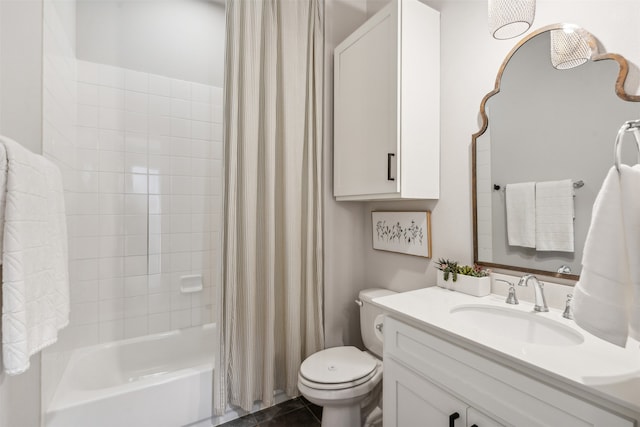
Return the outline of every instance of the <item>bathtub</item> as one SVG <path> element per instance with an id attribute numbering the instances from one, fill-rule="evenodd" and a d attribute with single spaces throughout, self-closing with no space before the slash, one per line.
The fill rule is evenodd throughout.
<path id="1" fill-rule="evenodd" d="M 191 424 L 211 417 L 213 378 L 213 362 L 215 342 L 215 323 L 202 326 L 135 338 L 83 348 L 74 351 L 45 415 L 45 427 L 101 427 L 130 426 L 176 427 Z"/>

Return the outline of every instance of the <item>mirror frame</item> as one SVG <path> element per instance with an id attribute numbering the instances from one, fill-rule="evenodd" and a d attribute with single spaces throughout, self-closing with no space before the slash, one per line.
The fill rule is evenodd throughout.
<path id="1" fill-rule="evenodd" d="M 599 53 L 597 42 L 594 36 L 582 28 L 572 24 L 557 23 L 543 27 L 529 34 L 520 41 L 516 45 L 507 55 L 498 71 L 494 89 L 485 95 L 480 104 L 480 115 L 482 119 L 482 124 L 480 130 L 472 136 L 472 198 L 473 220 L 473 254 L 474 264 L 487 268 L 522 272 L 575 281 L 579 280 L 580 275 L 553 272 L 531 268 L 508 265 L 482 261 L 478 260 L 478 226 L 477 199 L 476 140 L 485 133 L 489 125 L 489 119 L 485 107 L 489 99 L 500 92 L 500 87 L 503 73 L 512 56 L 529 40 L 545 32 L 553 30 L 560 30 L 567 26 L 577 29 L 587 41 L 592 53 L 590 61 L 612 60 L 617 62 L 619 66 L 619 72 L 615 84 L 615 94 L 624 101 L 640 102 L 640 95 L 631 95 L 625 92 L 624 85 L 630 69 L 626 59 L 622 55 L 611 53 Z"/>

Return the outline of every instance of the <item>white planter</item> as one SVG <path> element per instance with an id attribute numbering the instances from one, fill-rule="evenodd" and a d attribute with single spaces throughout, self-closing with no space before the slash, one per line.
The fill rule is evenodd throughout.
<path id="1" fill-rule="evenodd" d="M 479 297 L 489 295 L 491 290 L 491 279 L 489 276 L 485 277 L 475 277 L 458 274 L 456 282 L 453 282 L 451 273 L 448 281 L 444 281 L 444 273 L 441 271 L 437 271 L 437 285 L 443 288 L 452 290 Z"/>

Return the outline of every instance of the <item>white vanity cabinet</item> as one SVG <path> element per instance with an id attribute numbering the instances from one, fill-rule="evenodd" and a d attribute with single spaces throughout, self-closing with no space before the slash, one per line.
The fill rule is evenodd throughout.
<path id="1" fill-rule="evenodd" d="M 440 13 L 417 0 L 396 0 L 377 13 L 334 49 L 334 196 L 339 200 L 434 199 L 439 198 L 439 156 L 440 134 L 439 130 L 440 80 Z"/>
<path id="2" fill-rule="evenodd" d="M 608 411 L 503 365 L 395 319 L 387 317 L 384 326 L 384 427 L 423 425 L 433 427 L 486 427 L 503 426 L 526 427 L 560 426 L 565 427 L 631 427 L 635 425 L 634 421 Z M 450 420 L 450 416 L 456 412 L 460 417 Z"/>

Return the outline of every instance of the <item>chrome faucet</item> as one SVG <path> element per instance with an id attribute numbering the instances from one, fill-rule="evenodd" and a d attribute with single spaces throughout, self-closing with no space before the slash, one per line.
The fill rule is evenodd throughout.
<path id="1" fill-rule="evenodd" d="M 519 286 L 528 286 L 528 281 L 533 280 L 534 291 L 535 295 L 535 302 L 534 311 L 541 312 L 547 312 L 549 311 L 544 295 L 544 284 L 537 279 L 534 275 L 527 274 L 521 277 L 518 283 Z"/>

